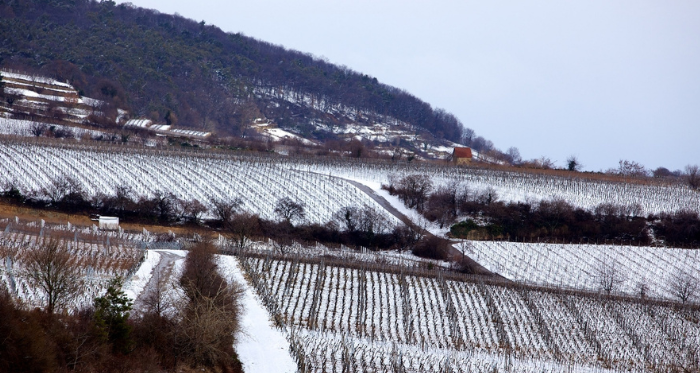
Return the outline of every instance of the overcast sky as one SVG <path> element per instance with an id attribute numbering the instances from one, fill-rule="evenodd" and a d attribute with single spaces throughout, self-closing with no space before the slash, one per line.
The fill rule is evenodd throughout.
<path id="1" fill-rule="evenodd" d="M 576 155 L 588 170 L 596 171 L 616 167 L 620 159 L 637 161 L 652 169 L 661 166 L 674 170 L 689 164 L 700 164 L 700 1 L 598 0 L 575 1 L 349 0 L 255 0 L 239 1 L 207 0 L 131 0 L 134 5 L 180 15 L 215 25 L 228 32 L 236 32 L 325 58 L 332 62 L 375 77 L 384 83 L 404 89 L 432 105 L 455 114 L 465 125 L 491 141 L 501 150 L 516 146 L 525 160 L 546 156 L 562 166 L 569 155 Z"/>

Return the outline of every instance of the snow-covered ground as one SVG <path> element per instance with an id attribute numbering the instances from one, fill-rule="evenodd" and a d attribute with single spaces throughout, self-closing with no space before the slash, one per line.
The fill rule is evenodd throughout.
<path id="1" fill-rule="evenodd" d="M 153 275 L 153 270 L 160 260 L 162 255 L 156 251 L 146 251 L 146 258 L 142 264 L 132 277 L 123 285 L 123 291 L 133 302 L 144 289 Z"/>
<path id="2" fill-rule="evenodd" d="M 29 307 L 42 307 L 46 304 L 44 294 L 32 285 L 26 275 L 26 252 L 45 239 L 57 238 L 76 259 L 76 275 L 83 286 L 83 291 L 65 307 L 69 310 L 78 309 L 92 304 L 95 297 L 102 295 L 109 280 L 118 276 L 125 278 L 136 271 L 143 253 L 133 242 L 121 239 L 114 235 L 106 235 L 94 234 L 90 229 L 84 230 L 76 229 L 68 230 L 63 227 L 43 225 L 39 222 L 21 224 L 15 221 L 11 223 L 4 219 L 5 228 L 0 232 L 0 288 L 5 288 L 11 296 Z M 137 288 L 143 286 L 141 277 L 147 277 L 150 263 L 148 262 L 133 285 Z"/>
<path id="3" fill-rule="evenodd" d="M 217 259 L 221 273 L 226 278 L 241 284 L 244 290 L 242 300 L 243 312 L 240 321 L 242 331 L 237 337 L 235 348 L 247 373 L 292 373 L 297 371 L 296 364 L 289 355 L 289 344 L 284 333 L 275 327 L 271 317 L 262 304 L 259 297 L 248 283 L 236 259 L 232 256 L 218 255 Z M 180 259 L 176 261 L 176 267 L 168 281 L 170 285 L 165 288 L 171 290 L 178 280 L 182 265 L 188 251 L 174 250 L 154 250 L 148 252 L 148 257 L 129 282 L 125 284 L 124 291 L 134 301 L 145 288 L 164 253 L 176 255 Z"/>
<path id="4" fill-rule="evenodd" d="M 675 281 L 683 275 L 688 275 L 693 283 L 700 284 L 700 249 L 690 249 L 607 245 L 526 243 L 491 241 L 466 241 L 466 245 L 455 245 L 464 249 L 465 253 L 489 270 L 513 280 L 537 284 L 600 291 L 602 286 L 601 281 L 614 280 L 613 291 L 630 295 L 639 295 L 641 285 L 646 285 L 646 296 L 676 300 L 673 289 Z"/>
<path id="5" fill-rule="evenodd" d="M 700 195 L 685 185 L 656 183 L 645 184 L 604 181 L 579 177 L 563 177 L 530 173 L 422 164 L 356 163 L 319 160 L 315 162 L 289 162 L 287 166 L 295 169 L 336 176 L 360 182 L 367 185 L 371 183 L 388 184 L 390 175 L 398 177 L 414 174 L 420 174 L 429 176 L 435 188 L 452 183 L 468 188 L 472 193 L 490 189 L 495 191 L 499 200 L 510 202 L 526 202 L 557 199 L 563 199 L 575 206 L 590 210 L 603 203 L 609 203 L 626 206 L 641 205 L 644 215 L 678 211 L 684 209 L 700 212 Z"/>
<path id="6" fill-rule="evenodd" d="M 9 78 L 26 81 L 27 82 L 33 82 L 51 85 L 57 86 L 67 90 L 75 90 L 70 84 L 46 77 L 40 76 L 33 76 L 16 72 L 13 72 L 5 70 L 0 70 L 0 75 Z"/>
<path id="7" fill-rule="evenodd" d="M 242 331 L 237 337 L 235 348 L 247 373 L 295 373 L 298 367 L 289 354 L 289 344 L 284 333 L 274 326 L 271 316 L 263 306 L 259 297 L 248 283 L 236 259 L 231 256 L 217 255 L 220 270 L 223 276 L 242 285 L 244 290 L 242 300 L 243 312 L 240 321 Z M 147 258 L 131 279 L 123 288 L 126 294 L 134 301 L 145 289 L 164 253 L 176 255 L 179 259 L 175 263 L 176 267 L 168 280 L 170 285 L 165 289 L 172 289 L 178 280 L 187 251 L 175 250 L 153 250 L 148 252 Z M 168 293 L 165 297 L 175 295 Z"/>
<path id="8" fill-rule="evenodd" d="M 300 262 L 248 257 L 243 263 L 258 292 L 270 301 L 266 307 L 287 325 L 293 352 L 311 372 L 345 371 L 392 371 L 415 372 L 444 371 L 495 371 L 534 372 L 603 372 L 610 368 L 614 371 L 641 371 L 651 364 L 660 370 L 676 364 L 686 366 L 699 357 L 698 351 L 683 346 L 697 345 L 700 340 L 700 328 L 697 322 L 698 313 L 673 307 L 546 292 L 416 276 L 406 273 L 391 273 Z"/>
<path id="9" fill-rule="evenodd" d="M 246 280 L 236 258 L 229 256 L 219 256 L 219 266 L 223 273 L 244 286 L 242 302 L 244 310 L 241 320 L 242 331 L 237 340 L 235 348 L 243 365 L 244 371 L 248 373 L 292 373 L 297 371 L 296 364 L 289 354 L 289 344 L 284 333 L 274 326 L 272 318 L 262 304 L 260 298 Z"/>
<path id="10" fill-rule="evenodd" d="M 403 214 L 416 224 L 421 227 L 438 236 L 444 236 L 449 230 L 450 226 L 439 227 L 439 224 L 426 220 L 417 210 L 406 207 L 404 203 L 396 196 L 392 196 L 388 191 L 381 188 L 381 183 L 376 181 L 372 181 L 356 176 L 349 176 L 344 178 L 360 183 L 370 188 L 374 193 L 383 198 L 394 208 Z"/>
<path id="11" fill-rule="evenodd" d="M 50 128 L 54 126 L 54 131 L 59 130 L 69 133 L 71 138 L 80 139 L 86 135 L 92 138 L 95 138 L 106 135 L 106 133 L 99 131 L 70 126 L 44 123 L 32 121 L 8 118 L 4 118 L 0 115 L 0 134 L 12 135 L 28 137 L 36 136 L 32 133 L 32 129 L 36 126 L 45 126 L 44 132 L 48 133 Z"/>
<path id="12" fill-rule="evenodd" d="M 306 205 L 306 222 L 325 224 L 343 207 L 350 206 L 361 208 L 368 205 L 380 213 L 385 212 L 374 200 L 354 186 L 342 180 L 318 174 L 292 171 L 283 164 L 270 159 L 260 159 L 244 157 L 194 157 L 189 154 L 167 154 L 145 151 L 105 151 L 96 147 L 89 149 L 77 146 L 56 147 L 50 146 L 6 143 L 0 145 L 0 184 L 14 181 L 23 193 L 41 192 L 59 177 L 70 177 L 80 182 L 87 194 L 93 196 L 99 193 L 113 194 L 117 186 L 128 186 L 139 196 L 152 196 L 158 192 L 172 193 L 179 199 L 191 201 L 195 199 L 211 206 L 211 199 L 230 200 L 239 197 L 243 202 L 242 208 L 270 220 L 279 219 L 274 211 L 275 205 L 280 198 L 287 197 Z M 401 224 L 394 216 L 385 213 L 385 217 L 392 225 Z"/>

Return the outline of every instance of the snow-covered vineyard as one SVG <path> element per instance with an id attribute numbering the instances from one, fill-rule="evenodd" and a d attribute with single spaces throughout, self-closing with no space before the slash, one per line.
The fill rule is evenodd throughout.
<path id="1" fill-rule="evenodd" d="M 499 199 L 506 201 L 520 202 L 559 199 L 563 199 L 575 206 L 590 209 L 602 203 L 610 203 L 628 206 L 641 205 L 644 214 L 655 214 L 685 209 L 700 212 L 700 195 L 684 185 L 655 183 L 643 184 L 605 181 L 575 177 L 571 178 L 533 173 L 419 164 L 398 164 L 317 160 L 311 159 L 306 162 L 299 160 L 288 166 L 296 169 L 334 175 L 358 181 L 376 188 L 383 183 L 388 183 L 390 175 L 401 177 L 412 174 L 428 175 L 436 187 L 454 182 L 476 191 L 492 188 L 497 192 Z"/>
<path id="2" fill-rule="evenodd" d="M 130 187 L 137 195 L 150 196 L 157 192 L 172 193 L 178 198 L 184 200 L 197 200 L 208 205 L 211 200 L 230 200 L 241 197 L 244 209 L 257 214 L 266 219 L 275 219 L 274 206 L 278 199 L 288 197 L 306 204 L 306 221 L 322 224 L 328 222 L 334 213 L 346 206 L 371 207 L 378 211 L 384 211 L 376 202 L 351 184 L 339 179 L 307 172 L 290 171 L 287 165 L 272 159 L 245 157 L 237 158 L 211 155 L 199 156 L 193 153 L 123 150 L 116 148 L 106 151 L 90 147 L 72 146 L 60 147 L 21 143 L 2 143 L 0 147 L 0 183 L 14 183 L 24 193 L 37 193 L 50 186 L 53 181 L 63 177 L 68 177 L 78 181 L 89 195 L 113 194 L 117 186 Z M 398 220 L 391 215 L 384 214 L 388 221 L 398 224 Z"/>
<path id="3" fill-rule="evenodd" d="M 121 234 L 122 238 L 117 237 L 120 233 L 104 234 L 87 228 L 79 229 L 68 226 L 48 228 L 36 223 L 18 224 L 0 220 L 0 258 L 2 262 L 0 269 L 0 287 L 8 290 L 12 296 L 30 306 L 39 306 L 44 303 L 43 294 L 28 283 L 25 271 L 29 252 L 39 245 L 48 245 L 53 239 L 60 245 L 65 245 L 71 257 L 70 266 L 76 269 L 76 273 L 80 278 L 82 290 L 72 307 L 78 308 L 91 304 L 94 298 L 102 294 L 108 281 L 117 276 L 127 279 L 138 269 L 145 256 L 145 246 L 143 241 L 133 241 L 133 234 Z"/>
<path id="4" fill-rule="evenodd" d="M 645 296 L 678 300 L 673 289 L 678 281 L 686 276 L 693 283 L 700 283 L 700 250 L 670 248 L 606 245 L 527 243 L 489 241 L 470 241 L 465 245 L 460 245 L 469 256 L 490 270 L 512 280 L 528 283 L 598 291 L 605 285 L 611 286 L 611 292 L 638 295 L 645 290 Z"/>
<path id="5" fill-rule="evenodd" d="M 276 320 L 287 329 L 293 352 L 304 371 L 316 372 L 389 371 L 413 372 L 440 371 L 468 372 L 502 370 L 521 372 L 590 371 L 620 371 L 654 369 L 665 371 L 674 367 L 694 367 L 700 357 L 700 312 L 656 304 L 585 297 L 513 287 L 506 287 L 339 267 L 293 261 L 258 258 L 243 258 L 243 264 L 262 299 Z"/>
<path id="6" fill-rule="evenodd" d="M 406 251 L 368 252 L 364 250 L 271 242 L 245 242 L 246 248 L 231 249 L 233 243 L 221 235 L 216 243 L 224 250 L 220 262 L 239 281 L 248 283 L 246 303 L 255 309 L 249 325 L 266 325 L 256 332 L 276 336 L 276 357 L 290 353 L 300 372 L 541 372 L 700 371 L 700 313 L 694 296 L 680 302 L 674 295 L 674 285 L 682 275 L 695 285 L 700 282 L 700 250 L 609 245 L 524 243 L 472 241 L 454 245 L 475 261 L 506 279 L 468 277 L 449 272 L 450 263 L 417 258 Z M 68 177 L 80 184 L 88 196 L 113 195 L 118 187 L 127 187 L 141 197 L 170 192 L 180 200 L 197 200 L 211 207 L 212 201 L 242 199 L 242 208 L 265 219 L 276 219 L 273 206 L 284 196 L 305 204 L 307 222 L 325 224 L 343 207 L 372 207 L 393 224 L 403 224 L 388 211 L 393 208 L 419 223 L 416 211 L 410 211 L 379 188 L 393 176 L 427 174 L 436 186 L 457 183 L 474 191 L 493 187 L 503 201 L 524 201 L 562 198 L 579 207 L 590 208 L 602 203 L 642 206 L 645 214 L 686 210 L 700 211 L 698 194 L 679 184 L 615 182 L 470 168 L 319 159 L 153 149 L 77 143 L 0 139 L 0 186 L 16 186 L 24 195 L 40 195 L 57 181 Z M 177 273 L 186 252 L 169 250 L 187 248 L 187 238 L 171 236 L 165 244 L 147 232 L 101 231 L 97 227 L 49 226 L 39 222 L 20 224 L 17 219 L 0 221 L 0 285 L 31 306 L 42 301 L 21 276 L 28 247 L 50 236 L 68 245 L 87 290 L 79 302 L 88 302 L 103 291 L 106 280 L 116 275 L 129 279 L 125 287 L 134 299 L 144 290 L 163 257 L 171 260 L 170 272 Z M 264 363 L 266 351 L 263 342 L 250 341 L 247 364 Z M 363 184 L 387 200 L 376 200 L 355 183 Z M 270 319 L 281 329 L 271 331 Z"/>
<path id="7" fill-rule="evenodd" d="M 700 212 L 700 196 L 683 185 L 658 183 L 642 184 L 605 181 L 483 169 L 446 167 L 432 165 L 375 163 L 259 156 L 231 156 L 207 154 L 99 146 L 64 145 L 58 146 L 38 143 L 4 140 L 0 146 L 0 183 L 15 180 L 27 192 L 40 190 L 57 177 L 66 176 L 77 178 L 91 194 L 99 193 L 112 194 L 116 186 L 130 186 L 136 193 L 148 196 L 158 191 L 172 192 L 179 198 L 207 203 L 210 199 L 242 197 L 246 209 L 268 219 L 274 216 L 272 210 L 276 199 L 288 196 L 307 203 L 308 222 L 325 223 L 339 208 L 350 205 L 378 207 L 373 201 L 354 187 L 336 177 L 359 181 L 375 189 L 389 180 L 390 175 L 424 174 L 429 176 L 436 186 L 456 182 L 475 191 L 493 188 L 503 201 L 517 201 L 563 199 L 576 206 L 590 209 L 602 203 L 612 203 L 630 206 L 640 204 L 645 214 L 675 211 L 685 209 Z"/>

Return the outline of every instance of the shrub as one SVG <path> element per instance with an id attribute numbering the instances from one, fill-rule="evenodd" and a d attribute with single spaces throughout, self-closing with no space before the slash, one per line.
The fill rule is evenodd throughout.
<path id="1" fill-rule="evenodd" d="M 417 242 L 412 251 L 413 254 L 424 258 L 442 260 L 447 260 L 449 256 L 450 244 L 448 240 L 435 236 L 429 235 L 431 236 L 426 236 Z"/>

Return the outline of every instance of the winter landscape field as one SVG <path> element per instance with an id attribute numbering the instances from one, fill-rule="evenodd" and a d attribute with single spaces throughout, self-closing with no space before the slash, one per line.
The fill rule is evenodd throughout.
<path id="1" fill-rule="evenodd" d="M 451 272 L 449 263 L 415 257 L 409 252 L 369 252 L 357 249 L 294 244 L 281 251 L 274 241 L 254 241 L 241 245 L 220 235 L 215 244 L 228 255 L 219 255 L 219 265 L 228 276 L 245 285 L 243 333 L 236 347 L 247 372 L 297 371 L 302 372 L 514 372 L 695 371 L 700 360 L 700 313 L 695 292 L 679 302 L 674 282 L 682 276 L 695 284 L 700 279 L 699 250 L 673 247 L 483 241 L 452 241 L 453 246 L 495 275 L 489 278 Z M 93 147 L 89 143 L 57 145 L 49 142 L 11 140 L 0 144 L 0 184 L 18 189 L 24 195 L 40 195 L 61 179 L 76 180 L 89 196 L 108 195 L 125 185 L 143 197 L 168 192 L 183 200 L 198 200 L 211 207 L 214 200 L 241 198 L 244 210 L 275 220 L 274 202 L 285 196 L 304 202 L 307 222 L 325 224 L 344 206 L 372 207 L 394 226 L 403 225 L 406 217 L 418 222 L 420 216 L 380 188 L 393 177 L 416 173 L 428 174 L 436 184 L 458 183 L 474 191 L 493 187 L 502 199 L 516 201 L 562 198 L 584 209 L 603 202 L 641 205 L 646 214 L 683 209 L 700 210 L 697 193 L 681 185 L 620 183 L 581 178 L 564 178 L 481 169 L 422 165 L 228 155 L 205 152 L 181 152 L 147 148 Z M 31 289 L 22 276 L 24 248 L 38 240 L 56 239 L 68 243 L 86 290 L 76 303 L 86 303 L 104 291 L 109 278 L 118 274 L 126 279 L 125 289 L 138 311 L 143 297 L 161 275 L 176 284 L 192 237 L 172 235 L 166 240 L 146 232 L 104 231 L 96 228 L 5 220 L 0 224 L 3 265 L 1 275 L 3 286 L 24 303 L 40 305 L 43 294 Z M 446 232 L 423 220 L 426 230 L 440 235 Z M 402 217 L 384 208 L 391 205 Z"/>

